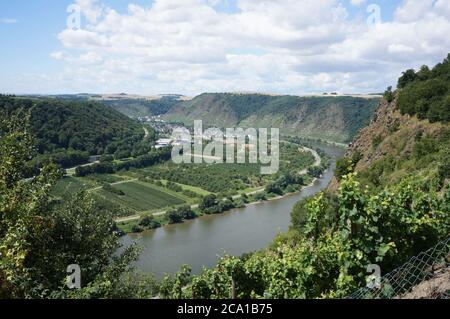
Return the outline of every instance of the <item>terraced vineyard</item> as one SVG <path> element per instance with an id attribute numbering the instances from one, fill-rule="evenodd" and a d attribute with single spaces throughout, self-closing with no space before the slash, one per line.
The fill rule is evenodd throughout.
<path id="1" fill-rule="evenodd" d="M 63 198 L 69 195 L 85 190 L 99 186 L 99 183 L 88 179 L 84 179 L 73 177 L 67 176 L 58 181 L 58 182 L 52 193 L 54 196 Z"/>
<path id="2" fill-rule="evenodd" d="M 123 192 L 123 196 L 112 193 L 102 189 L 98 191 L 98 195 L 116 204 L 126 206 L 138 212 L 152 211 L 152 210 L 184 204 L 187 198 L 183 198 L 182 195 L 174 194 L 170 194 L 168 190 L 163 190 L 151 184 L 137 181 L 120 184 L 113 187 Z"/>

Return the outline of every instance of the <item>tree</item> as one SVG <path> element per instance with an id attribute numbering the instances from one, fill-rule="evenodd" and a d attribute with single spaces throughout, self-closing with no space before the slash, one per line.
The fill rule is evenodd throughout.
<path id="1" fill-rule="evenodd" d="M 217 198 L 216 195 L 212 194 L 205 196 L 201 201 L 199 208 L 202 213 L 208 213 L 206 214 L 212 213 L 213 208 L 216 208 L 218 204 Z"/>
<path id="2" fill-rule="evenodd" d="M 392 86 L 389 86 L 385 92 L 384 95 L 384 99 L 389 103 L 391 103 L 394 99 L 394 93 L 392 91 Z"/>
<path id="3" fill-rule="evenodd" d="M 322 175 L 324 171 L 323 168 L 322 168 L 318 166 L 313 166 L 315 167 L 309 167 L 307 173 L 308 171 L 308 175 L 309 175 L 316 178 L 320 178 Z"/>
<path id="4" fill-rule="evenodd" d="M 114 161 L 114 156 L 112 155 L 102 155 L 100 158 L 100 163 L 110 163 Z"/>
<path id="5" fill-rule="evenodd" d="M 404 71 L 398 81 L 397 87 L 400 89 L 401 89 L 405 88 L 408 84 L 413 82 L 415 81 L 417 77 L 416 73 L 414 69 L 409 69 L 405 71 Z"/>
<path id="6" fill-rule="evenodd" d="M 186 205 L 177 209 L 177 212 L 181 215 L 183 219 L 188 220 L 189 220 L 193 219 L 197 217 L 195 213 L 191 208 L 190 206 Z"/>
<path id="7" fill-rule="evenodd" d="M 184 222 L 183 221 L 183 217 L 175 210 L 174 210 L 167 212 L 165 215 L 170 225 L 171 224 L 175 224 Z"/>
<path id="8" fill-rule="evenodd" d="M 52 202 L 51 191 L 60 175 L 55 165 L 47 165 L 32 179 L 25 179 L 25 165 L 33 154 L 33 139 L 29 134 L 27 123 L 29 117 L 20 110 L 18 113 L 2 113 L 0 119 L 0 298 L 43 298 L 50 297 L 57 298 L 94 296 L 98 298 L 114 295 L 123 275 L 132 269 L 129 263 L 137 258 L 135 247 L 127 248 L 122 254 L 116 255 L 119 246 L 118 237 L 114 230 L 114 223 L 109 212 L 99 210 L 92 199 L 87 194 L 81 193 L 62 205 Z M 83 288 L 78 291 L 68 291 L 65 285 L 66 267 L 72 264 L 79 264 L 83 271 Z"/>
<path id="9" fill-rule="evenodd" d="M 350 159 L 345 157 L 346 158 L 339 159 L 336 164 L 335 175 L 336 179 L 339 181 L 341 180 L 342 176 L 343 176 L 349 173 L 352 169 L 352 162 Z"/>
<path id="10" fill-rule="evenodd" d="M 428 66 L 424 65 L 423 65 L 419 71 L 416 74 L 418 80 L 423 81 L 428 80 L 432 75 L 431 71 Z"/>
<path id="11" fill-rule="evenodd" d="M 266 187 L 265 191 L 268 195 L 269 194 L 283 195 L 283 191 L 278 183 L 274 182 L 270 182 Z"/>

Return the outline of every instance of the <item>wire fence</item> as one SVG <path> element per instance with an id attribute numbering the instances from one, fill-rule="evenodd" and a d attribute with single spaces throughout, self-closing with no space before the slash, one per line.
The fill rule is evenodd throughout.
<path id="1" fill-rule="evenodd" d="M 373 288 L 364 287 L 351 294 L 348 298 L 353 299 L 389 299 L 405 297 L 408 298 L 407 294 L 414 290 L 426 290 L 426 296 L 422 298 L 450 299 L 450 237 L 430 249 L 412 258 L 403 265 L 382 277 L 377 287 Z M 422 287 L 419 285 L 427 285 Z"/>

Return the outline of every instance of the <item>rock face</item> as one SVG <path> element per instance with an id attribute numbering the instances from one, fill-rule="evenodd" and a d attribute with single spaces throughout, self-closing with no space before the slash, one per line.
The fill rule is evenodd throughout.
<path id="1" fill-rule="evenodd" d="M 351 157 L 358 151 L 362 156 L 361 160 L 356 164 L 356 171 L 360 171 L 377 161 L 388 155 L 391 155 L 398 159 L 411 153 L 416 140 L 421 136 L 439 134 L 443 127 L 442 123 L 435 123 L 431 124 L 428 120 L 419 120 L 415 117 L 400 114 L 396 106 L 396 100 L 390 103 L 382 100 L 370 124 L 366 127 L 360 130 L 354 142 L 347 152 L 346 156 Z"/>
<path id="2" fill-rule="evenodd" d="M 433 273 L 432 278 L 421 283 L 413 288 L 411 292 L 402 296 L 398 298 L 403 299 L 450 299 L 450 268 L 447 267 L 446 269 L 442 269 L 438 271 Z"/>
<path id="3" fill-rule="evenodd" d="M 420 120 L 415 117 L 407 115 L 402 115 L 397 108 L 395 100 L 390 103 L 382 99 L 369 124 L 360 130 L 346 152 L 345 157 L 352 158 L 355 154 L 359 155 L 360 159 L 355 166 L 355 172 L 361 172 L 378 161 L 383 159 L 388 156 L 392 156 L 396 160 L 407 157 L 412 153 L 413 147 L 417 140 L 422 136 L 431 135 L 435 136 L 441 133 L 444 125 L 440 123 L 431 123 L 427 120 Z M 336 179 L 333 179 L 329 187 L 330 192 L 338 189 L 338 183 Z"/>

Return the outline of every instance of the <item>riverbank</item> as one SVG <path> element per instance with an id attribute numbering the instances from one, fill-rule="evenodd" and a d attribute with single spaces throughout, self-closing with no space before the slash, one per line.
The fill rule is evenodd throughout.
<path id="1" fill-rule="evenodd" d="M 163 218 L 169 211 L 164 211 L 156 213 L 147 216 L 152 216 L 159 225 L 158 227 L 147 229 L 137 232 L 133 231 L 133 227 L 138 225 L 140 221 L 146 215 L 135 215 L 116 219 L 115 221 L 119 229 L 123 235 L 128 234 L 139 234 L 148 230 L 152 230 L 170 225 L 173 225 Z M 260 204 L 263 204 L 268 202 L 280 200 L 293 195 L 300 194 L 304 189 L 312 186 L 317 179 L 310 177 L 311 181 L 306 185 L 302 186 L 301 190 L 294 192 L 289 192 L 275 197 L 274 194 L 265 194 L 261 199 L 252 201 L 251 202 L 236 206 L 232 208 L 216 214 L 204 214 L 199 211 L 199 205 L 193 205 L 189 207 L 194 211 L 196 218 L 201 218 L 210 215 L 217 215 L 230 212 L 237 209 L 241 209 Z M 233 200 L 238 200 L 244 197 L 254 197 L 265 192 L 265 188 L 248 193 L 233 196 Z M 185 220 L 176 224 L 181 224 L 192 219 Z M 225 197 L 221 201 L 227 200 Z"/>
<path id="2" fill-rule="evenodd" d="M 313 177 L 307 181 L 301 192 L 291 193 L 281 197 L 277 196 L 263 202 L 249 203 L 244 207 L 235 209 L 216 215 L 205 215 L 199 218 L 179 224 L 170 225 L 138 234 L 129 234 L 119 239 L 125 248 L 133 244 L 139 245 L 142 251 L 138 260 L 134 265 L 141 271 L 154 274 L 157 279 L 162 279 L 166 273 L 176 273 L 182 265 L 187 264 L 192 265 L 192 274 L 198 274 L 202 272 L 203 267 L 212 267 L 216 265 L 218 259 L 223 255 L 239 256 L 262 249 L 268 246 L 278 234 L 287 232 L 291 223 L 291 212 L 296 203 L 326 189 L 334 174 L 336 159 L 343 157 L 344 149 L 322 144 L 310 145 L 316 149 L 320 149 L 329 157 L 330 167 L 323 172 L 322 178 L 313 181 Z"/>
<path id="3" fill-rule="evenodd" d="M 309 186 L 316 181 L 314 177 L 307 175 L 309 169 L 305 169 L 297 173 L 298 175 L 303 177 L 305 182 L 310 184 L 300 186 L 302 187 L 294 192 L 288 191 L 284 194 L 279 196 L 269 193 L 265 193 L 267 185 L 264 186 L 259 189 L 236 195 L 231 197 L 231 204 L 232 208 L 224 210 L 219 214 L 235 209 L 243 208 L 260 203 L 274 200 L 278 200 L 288 196 L 299 193 L 305 188 Z M 168 210 L 149 214 L 138 214 L 114 219 L 117 225 L 122 234 L 136 233 L 140 233 L 147 230 L 166 226 L 170 224 L 164 217 L 169 212 Z M 303 146 L 299 145 L 299 151 L 304 152 L 308 152 L 312 154 L 314 158 L 314 162 L 309 168 L 322 166 L 323 160 L 316 150 Z M 151 228 L 140 227 L 139 223 L 145 216 L 152 218 L 154 221 Z M 199 204 L 189 206 L 195 215 L 196 219 L 205 215 L 199 209 Z M 222 198 L 218 201 L 224 202 L 230 199 L 228 198 Z M 282 141 L 289 144 L 294 144 L 294 143 Z M 241 201 L 237 203 L 234 201 L 240 201 Z M 252 202 L 245 202 L 249 200 Z"/>

